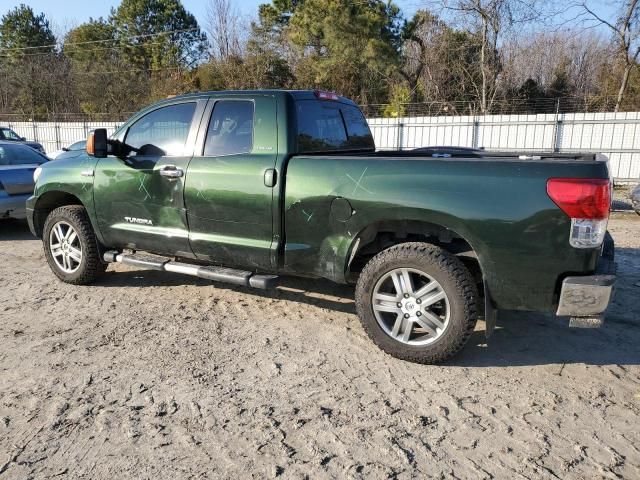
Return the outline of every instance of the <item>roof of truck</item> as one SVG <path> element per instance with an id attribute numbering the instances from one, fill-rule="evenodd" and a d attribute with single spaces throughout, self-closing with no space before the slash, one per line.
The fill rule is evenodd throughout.
<path id="1" fill-rule="evenodd" d="M 255 95 L 274 95 L 287 94 L 297 100 L 313 100 L 317 99 L 317 92 L 327 93 L 329 94 L 336 95 L 337 101 L 344 103 L 355 104 L 351 99 L 336 94 L 332 92 L 321 90 L 297 90 L 275 89 L 255 89 L 253 90 L 217 90 L 195 92 L 171 97 L 172 100 L 184 98 L 196 97 L 206 95 L 214 96 L 233 95 L 244 95 L 248 96 Z"/>

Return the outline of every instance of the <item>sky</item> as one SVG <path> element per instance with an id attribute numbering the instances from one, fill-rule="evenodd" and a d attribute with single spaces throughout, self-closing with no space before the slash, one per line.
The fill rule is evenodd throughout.
<path id="1" fill-rule="evenodd" d="M 1 0 L 0 5 L 0 15 L 22 3 L 32 7 L 36 13 L 43 12 L 50 21 L 55 34 L 59 36 L 68 30 L 86 21 L 91 17 L 95 18 L 108 16 L 112 7 L 116 7 L 121 0 Z M 182 0 L 187 10 L 194 14 L 200 25 L 204 30 L 206 27 L 206 6 L 209 0 Z M 405 17 L 410 18 L 419 9 L 434 3 L 429 0 L 393 0 L 401 9 Z M 258 5 L 262 3 L 269 3 L 269 0 L 232 0 L 242 14 L 252 17 L 257 15 Z M 594 7 L 599 14 L 610 17 L 612 12 L 612 0 L 594 0 L 588 3 Z M 572 15 L 568 13 L 568 18 Z"/>
<path id="2" fill-rule="evenodd" d="M 121 0 L 20 0 L 12 1 L 3 0 L 0 9 L 0 15 L 22 3 L 31 6 L 36 13 L 43 12 L 53 24 L 54 30 L 60 29 L 65 30 L 77 24 L 82 23 L 90 18 L 107 17 L 111 8 L 119 4 Z M 181 0 L 187 10 L 194 14 L 202 27 L 205 22 L 207 0 Z M 269 0 L 234 0 L 235 5 L 244 14 L 252 17 L 257 15 L 258 5 L 269 2 Z M 411 16 L 418 8 L 428 2 L 417 0 L 395 0 L 395 3 L 401 7 L 406 16 Z"/>

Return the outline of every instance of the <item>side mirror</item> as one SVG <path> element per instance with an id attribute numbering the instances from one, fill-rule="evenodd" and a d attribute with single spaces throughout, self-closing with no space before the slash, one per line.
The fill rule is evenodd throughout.
<path id="1" fill-rule="evenodd" d="M 86 146 L 86 150 L 88 154 L 97 158 L 106 158 L 108 154 L 108 150 L 107 133 L 106 129 L 100 128 L 102 129 L 96 129 L 88 135 Z"/>
<path id="2" fill-rule="evenodd" d="M 19 141 L 26 141 L 26 137 L 19 137 Z"/>

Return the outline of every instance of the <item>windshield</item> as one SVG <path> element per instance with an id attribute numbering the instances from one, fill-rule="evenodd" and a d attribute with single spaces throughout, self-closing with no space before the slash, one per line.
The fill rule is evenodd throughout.
<path id="1" fill-rule="evenodd" d="M 41 164 L 45 162 L 46 158 L 41 155 L 32 148 L 31 147 L 19 144 L 10 145 L 6 144 L 0 144 L 0 165 L 28 165 Z"/>
<path id="2" fill-rule="evenodd" d="M 12 130 L 8 128 L 2 128 L 2 133 L 5 139 L 12 140 L 21 140 L 21 137 L 16 133 Z"/>

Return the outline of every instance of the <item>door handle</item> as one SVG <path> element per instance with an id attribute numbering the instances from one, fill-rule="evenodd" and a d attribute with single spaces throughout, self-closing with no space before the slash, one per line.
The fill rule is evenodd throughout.
<path id="1" fill-rule="evenodd" d="M 264 174 L 264 185 L 268 187 L 273 187 L 276 185 L 277 181 L 277 173 L 275 169 L 267 169 Z"/>
<path id="2" fill-rule="evenodd" d="M 160 175 L 165 177 L 172 178 L 177 178 L 182 177 L 184 173 L 182 169 L 177 167 L 174 165 L 167 165 L 165 166 L 159 170 Z"/>

